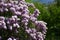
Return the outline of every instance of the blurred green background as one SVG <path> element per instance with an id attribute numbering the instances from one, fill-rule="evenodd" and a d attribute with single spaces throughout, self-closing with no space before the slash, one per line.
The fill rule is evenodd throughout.
<path id="1" fill-rule="evenodd" d="M 38 17 L 38 20 L 42 20 L 46 22 L 47 22 L 47 26 L 48 28 L 46 36 L 46 39 L 44 40 L 60 40 L 60 0 L 54 0 L 54 2 L 47 4 L 39 2 L 39 0 L 36 1 L 32 0 L 34 1 L 30 0 L 26 0 L 26 2 L 30 2 L 31 4 L 31 2 L 35 4 L 36 8 L 38 8 L 39 9 L 41 13 Z M 32 12 L 34 10 L 30 11 Z M 29 9 L 31 10 L 32 8 Z"/>

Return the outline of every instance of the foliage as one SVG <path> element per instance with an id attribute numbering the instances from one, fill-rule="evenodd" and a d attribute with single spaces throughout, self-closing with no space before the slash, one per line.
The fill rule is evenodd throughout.
<path id="1" fill-rule="evenodd" d="M 60 6 L 60 0 L 55 0 L 57 6 Z"/>

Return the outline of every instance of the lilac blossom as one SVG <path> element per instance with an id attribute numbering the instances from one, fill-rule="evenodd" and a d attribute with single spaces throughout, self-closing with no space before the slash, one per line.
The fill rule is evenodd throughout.
<path id="1" fill-rule="evenodd" d="M 12 38 L 8 38 L 7 40 L 12 40 Z"/>
<path id="2" fill-rule="evenodd" d="M 25 30 L 33 39 L 38 40 L 43 40 L 45 37 L 45 35 L 40 32 L 39 32 L 34 28 L 30 29 L 32 28 L 26 28 L 26 30 Z"/>
<path id="3" fill-rule="evenodd" d="M 11 37 L 6 40 L 18 40 L 15 38 Z"/>
<path id="4" fill-rule="evenodd" d="M 5 21 L 5 18 L 1 16 L 0 17 L 0 28 L 2 28 L 7 29 Z"/>
<path id="5" fill-rule="evenodd" d="M 39 16 L 40 12 L 34 5 L 33 3 L 28 3 L 24 1 L 26 0 L 15 0 L 17 1 L 13 0 L 15 1 L 11 0 L 7 0 L 7 1 L 0 0 L 0 13 L 2 14 L 3 13 L 4 15 L 4 12 L 10 12 L 6 14 L 9 14 L 11 12 L 13 15 L 10 17 L 0 16 L 0 29 L 3 29 L 11 31 L 16 33 L 17 35 L 19 33 L 18 29 L 23 26 L 24 29 L 27 34 L 30 34 L 28 35 L 32 38 L 30 39 L 39 40 L 44 40 L 47 30 L 45 29 L 47 29 L 46 25 L 48 24 L 42 21 L 38 21 L 37 18 Z M 28 8 L 31 7 L 35 9 L 33 13 L 34 14 L 30 14 L 30 12 Z M 28 27 L 30 20 L 32 24 L 33 23 L 35 26 L 35 28 L 30 28 L 30 27 L 29 25 Z M 19 39 L 15 38 L 10 37 L 6 40 L 17 40 Z M 31 24 L 31 26 L 32 26 L 32 25 Z M 43 31 L 40 31 L 41 30 Z M 0 37 L 0 39 L 1 39 L 1 38 Z"/>
<path id="6" fill-rule="evenodd" d="M 2 37 L 0 35 L 0 40 L 2 40 Z"/>

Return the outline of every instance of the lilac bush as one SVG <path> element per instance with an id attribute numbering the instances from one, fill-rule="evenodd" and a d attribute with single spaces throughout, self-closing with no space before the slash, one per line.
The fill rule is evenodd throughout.
<path id="1" fill-rule="evenodd" d="M 33 3 L 28 3 L 24 1 L 26 0 L 19 0 L 15 1 L 11 0 L 3 1 L 5 0 L 0 0 L 0 30 L 6 31 L 5 30 L 8 32 L 8 30 L 15 33 L 16 34 L 20 33 L 19 32 L 18 28 L 19 30 L 21 27 L 25 29 L 23 30 L 29 35 L 27 36 L 31 37 L 31 40 L 44 40 L 44 39 L 46 35 L 45 35 L 47 31 L 45 30 L 47 29 L 46 24 L 48 24 L 42 21 L 38 21 L 37 18 L 38 17 L 40 13 L 38 9 L 35 7 Z M 11 35 L 5 39 L 8 40 L 20 40 L 20 38 L 18 36 L 17 38 Z M 35 9 L 33 13 L 30 13 L 29 9 L 27 8 L 31 7 Z M 0 37 L 0 40 L 4 39 L 1 35 Z M 34 25 L 35 26 L 31 28 L 30 26 L 31 26 Z M 30 25 L 31 23 L 32 25 Z M 11 14 L 11 15 L 10 16 L 10 14 Z"/>

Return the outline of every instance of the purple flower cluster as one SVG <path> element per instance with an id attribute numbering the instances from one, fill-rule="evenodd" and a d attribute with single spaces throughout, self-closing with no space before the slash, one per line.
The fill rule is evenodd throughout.
<path id="1" fill-rule="evenodd" d="M 38 9 L 36 9 L 33 3 L 29 4 L 31 3 L 26 3 L 25 0 L 21 0 L 15 1 L 10 0 L 6 1 L 0 0 L 0 11 L 1 15 L 2 13 L 10 11 L 13 15 L 11 16 L 13 17 L 8 17 L 0 16 L 0 29 L 11 30 L 12 31 L 13 29 L 16 33 L 20 32 L 16 30 L 21 27 L 22 27 L 21 25 L 23 25 L 23 29 L 24 27 L 25 29 L 25 31 L 33 38 L 31 39 L 38 40 L 44 40 L 46 32 L 47 32 L 46 29 L 47 29 L 46 24 L 48 24 L 42 21 L 38 21 L 37 18 L 38 17 L 40 13 Z M 31 13 L 30 15 L 30 11 L 28 9 L 29 6 L 33 7 L 35 10 L 32 15 Z M 33 22 L 36 28 L 29 28 L 29 26 L 28 25 L 31 20 L 32 24 Z M 19 39 L 13 38 L 9 38 L 6 40 L 17 40 Z M 1 40 L 1 36 L 0 38 Z M 7 12 L 7 14 L 8 14 L 8 13 Z M 41 31 L 40 32 L 40 30 L 41 30 Z"/>
<path id="2" fill-rule="evenodd" d="M 20 40 L 17 38 L 11 37 L 6 40 Z"/>
<path id="3" fill-rule="evenodd" d="M 13 28 L 19 28 L 20 26 L 18 23 L 18 22 L 20 19 L 16 17 L 18 16 L 13 16 L 10 18 L 6 18 L 2 16 L 0 16 L 0 29 L 7 29 L 5 30 L 10 29 L 8 30 L 13 30 Z"/>
<path id="4" fill-rule="evenodd" d="M 26 30 L 25 31 L 35 40 L 44 40 L 46 32 L 47 27 L 46 29 L 45 25 L 43 28 L 42 26 L 44 25 L 42 24 L 39 25 L 43 25 L 41 26 L 38 25 L 40 24 L 37 24 L 38 29 L 37 30 L 34 28 L 30 28 L 26 26 L 25 25 Z M 42 32 L 39 32 L 39 29 L 42 29 Z"/>

